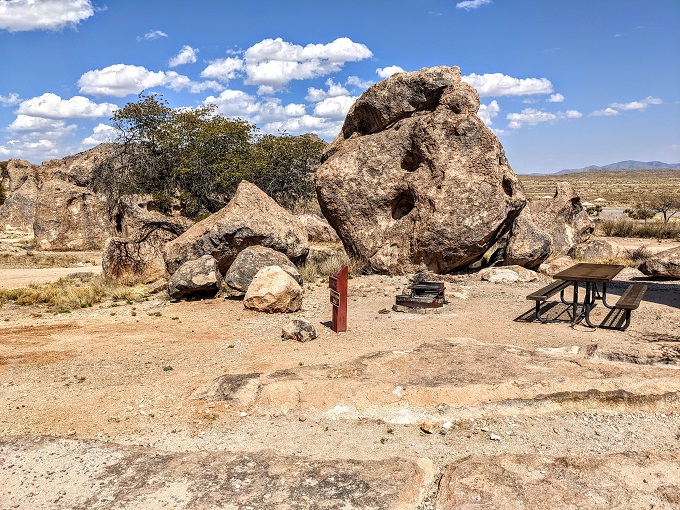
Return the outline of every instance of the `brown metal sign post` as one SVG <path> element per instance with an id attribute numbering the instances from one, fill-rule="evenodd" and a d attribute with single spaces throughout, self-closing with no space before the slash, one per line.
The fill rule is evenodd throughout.
<path id="1" fill-rule="evenodd" d="M 329 277 L 330 299 L 332 306 L 332 330 L 337 333 L 342 332 L 346 332 L 347 328 L 347 307 L 348 285 L 348 269 L 347 265 L 343 265 L 340 270 Z"/>

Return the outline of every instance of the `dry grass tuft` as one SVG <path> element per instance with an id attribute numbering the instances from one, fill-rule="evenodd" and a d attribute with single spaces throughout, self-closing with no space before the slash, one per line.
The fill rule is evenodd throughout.
<path id="1" fill-rule="evenodd" d="M 322 278 L 327 277 L 339 270 L 342 265 L 348 265 L 349 276 L 358 276 L 365 273 L 366 267 L 366 263 L 362 260 L 351 258 L 343 251 L 336 253 L 320 260 L 309 260 L 299 268 L 299 272 L 305 281 L 312 282 L 317 278 Z"/>
<path id="2" fill-rule="evenodd" d="M 74 308 L 86 308 L 105 299 L 139 301 L 144 299 L 149 295 L 145 285 L 140 285 L 129 287 L 117 284 L 106 283 L 101 276 L 94 276 L 90 274 L 76 273 L 56 281 L 39 284 L 32 284 L 25 288 L 13 289 L 0 289 L 0 305 L 8 301 L 12 301 L 20 305 L 27 305 L 44 304 L 51 308 L 58 310 L 68 310 Z"/>
<path id="3" fill-rule="evenodd" d="M 667 239 L 676 239 L 680 240 L 680 222 L 676 221 L 669 221 L 667 224 L 660 221 L 651 221 L 644 223 L 630 219 L 623 218 L 621 219 L 606 219 L 602 220 L 597 223 L 597 231 L 603 235 L 609 237 L 629 237 L 644 238 Z"/>

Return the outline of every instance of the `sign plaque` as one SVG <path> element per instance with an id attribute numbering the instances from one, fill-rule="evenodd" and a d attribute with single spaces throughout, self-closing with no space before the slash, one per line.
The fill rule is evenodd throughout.
<path id="1" fill-rule="evenodd" d="M 344 264 L 341 269 L 329 277 L 330 299 L 332 306 L 332 330 L 337 333 L 342 332 L 346 332 L 347 328 L 347 307 L 348 285 L 348 267 Z"/>

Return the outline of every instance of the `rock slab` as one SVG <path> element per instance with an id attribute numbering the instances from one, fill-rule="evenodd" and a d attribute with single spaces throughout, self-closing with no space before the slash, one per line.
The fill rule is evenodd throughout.
<path id="1" fill-rule="evenodd" d="M 240 251 L 250 246 L 261 245 L 283 253 L 296 264 L 304 262 L 309 250 L 306 231 L 301 222 L 253 184 L 243 180 L 239 185 L 233 198 L 224 208 L 194 225 L 177 238 L 165 245 L 164 254 L 167 271 L 172 275 L 184 262 L 206 255 L 211 255 L 217 260 L 221 273 L 225 274 Z"/>
<path id="2" fill-rule="evenodd" d="M 669 278 L 680 279 L 680 247 L 662 251 L 649 257 L 639 268 L 641 272 L 648 275 Z"/>
<path id="3" fill-rule="evenodd" d="M 510 166 L 499 140 L 477 115 L 480 105 L 478 92 L 461 79 L 460 69 L 456 67 L 436 67 L 409 73 L 398 73 L 366 90 L 349 111 L 340 134 L 327 149 L 316 175 L 316 190 L 323 215 L 338 234 L 350 256 L 366 260 L 373 271 L 396 274 L 415 273 L 425 268 L 440 273 L 466 266 L 477 259 L 506 232 L 525 204 L 523 188 Z"/>
<path id="4" fill-rule="evenodd" d="M 293 510 L 313 508 L 373 509 L 380 510 L 412 510 L 421 504 L 434 477 L 434 466 L 427 459 L 392 458 L 381 460 L 321 459 L 282 455 L 269 451 L 241 453 L 203 451 L 182 453 L 163 452 L 143 447 L 129 447 L 89 440 L 49 438 L 13 438 L 0 440 L 0 458 L 6 460 L 2 467 L 3 486 L 0 495 L 0 507 L 7 508 L 89 509 L 170 508 L 199 510 L 214 508 Z"/>
<path id="5" fill-rule="evenodd" d="M 243 292 L 247 291 L 254 277 L 260 269 L 270 266 L 279 266 L 291 276 L 299 285 L 303 285 L 303 279 L 295 266 L 285 254 L 263 246 L 252 246 L 245 249 L 238 254 L 225 275 L 225 283 L 231 288 Z"/>
<path id="6" fill-rule="evenodd" d="M 451 510 L 480 509 L 507 510 L 521 508 L 529 508 L 537 510 L 550 510 L 558 508 L 590 509 L 613 508 L 678 508 L 680 504 L 680 458 L 677 453 L 626 453 L 578 457 L 560 457 L 541 455 L 524 455 L 470 456 L 447 468 L 441 481 L 435 510 Z"/>

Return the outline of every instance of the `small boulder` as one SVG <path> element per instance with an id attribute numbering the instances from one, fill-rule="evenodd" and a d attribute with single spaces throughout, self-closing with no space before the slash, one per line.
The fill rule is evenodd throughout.
<path id="1" fill-rule="evenodd" d="M 326 219 L 315 214 L 302 214 L 297 216 L 297 217 L 303 224 L 307 230 L 308 236 L 308 240 L 311 242 L 339 242 L 340 240 L 336 232 L 330 225 Z"/>
<path id="2" fill-rule="evenodd" d="M 616 242 L 606 239 L 592 239 L 585 243 L 580 243 L 572 247 L 569 254 L 572 258 L 583 260 L 600 260 L 616 258 L 622 256 L 623 250 Z"/>
<path id="3" fill-rule="evenodd" d="M 294 279 L 299 285 L 303 285 L 303 280 L 295 266 L 285 254 L 263 246 L 252 246 L 245 249 L 238 254 L 225 275 L 225 281 L 226 285 L 233 289 L 243 292 L 247 291 L 254 277 L 260 269 L 270 266 L 279 266 Z"/>
<path id="4" fill-rule="evenodd" d="M 295 340 L 301 342 L 306 342 L 315 339 L 317 336 L 316 331 L 311 322 L 301 318 L 294 318 L 282 327 L 282 338 L 288 340 Z"/>
<path id="5" fill-rule="evenodd" d="M 217 262 L 211 255 L 205 255 L 200 258 L 186 262 L 170 277 L 168 284 L 168 292 L 172 298 L 177 299 L 188 297 L 214 297 L 219 290 L 222 281 L 222 277 L 219 271 Z"/>
<path id="6" fill-rule="evenodd" d="M 680 279 L 680 247 L 659 252 L 651 256 L 639 267 L 640 271 L 647 275 L 669 278 Z"/>
<path id="7" fill-rule="evenodd" d="M 273 313 L 280 313 L 295 312 L 301 309 L 302 301 L 302 288 L 291 276 L 278 266 L 269 266 L 259 270 L 249 286 L 244 299 L 244 306 L 249 309 L 262 312 Z"/>
<path id="8" fill-rule="evenodd" d="M 483 269 L 479 273 L 481 279 L 494 283 L 505 283 L 526 282 L 535 281 L 538 277 L 536 272 L 527 269 L 520 266 L 506 266 L 504 267 L 492 267 Z"/>
<path id="9" fill-rule="evenodd" d="M 564 256 L 553 259 L 541 264 L 539 267 L 538 272 L 545 274 L 549 276 L 552 276 L 574 265 L 575 261 L 571 258 L 567 256 Z"/>

